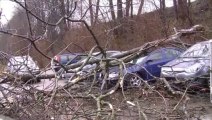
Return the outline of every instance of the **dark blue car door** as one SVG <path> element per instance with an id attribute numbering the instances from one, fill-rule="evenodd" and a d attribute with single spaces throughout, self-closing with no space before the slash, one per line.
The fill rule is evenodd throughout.
<path id="1" fill-rule="evenodd" d="M 149 73 L 150 73 L 147 77 L 146 79 L 148 80 L 149 79 L 153 79 L 153 76 L 158 77 L 160 76 L 161 68 L 161 66 L 165 64 L 167 61 L 163 59 L 165 59 L 164 53 L 163 55 L 163 50 L 161 49 L 158 50 L 153 52 L 146 58 L 145 64 L 144 66 Z"/>

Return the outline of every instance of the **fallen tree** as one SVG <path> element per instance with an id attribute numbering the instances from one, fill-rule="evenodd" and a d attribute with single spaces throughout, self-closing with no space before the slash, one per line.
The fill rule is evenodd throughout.
<path id="1" fill-rule="evenodd" d="M 62 75 L 60 74 L 65 71 L 62 69 L 65 67 L 69 72 L 74 73 L 80 72 L 85 65 L 90 64 L 98 64 L 101 66 L 117 66 L 121 63 L 117 61 L 123 61 L 121 62 L 126 63 L 136 58 L 143 56 L 145 56 L 146 51 L 148 51 L 155 48 L 159 46 L 163 46 L 169 43 L 176 44 L 181 44 L 181 47 L 185 47 L 185 43 L 181 41 L 181 38 L 187 36 L 199 33 L 203 33 L 205 30 L 206 29 L 202 26 L 200 25 L 196 25 L 188 29 L 184 29 L 176 31 L 176 33 L 172 35 L 165 39 L 162 39 L 149 42 L 139 47 L 126 51 L 123 52 L 117 55 L 115 55 L 109 58 L 95 59 L 89 59 L 92 57 L 91 55 L 96 47 L 93 48 L 88 56 L 87 60 L 86 60 L 83 62 L 78 62 L 70 65 L 64 66 L 61 66 L 62 68 L 57 74 L 43 74 L 35 76 L 34 75 L 30 75 L 16 76 L 16 78 L 20 78 L 20 80 L 26 81 L 32 79 L 47 79 L 54 78 L 58 75 Z M 1 82 L 13 81 L 15 79 L 12 77 L 7 77 L 6 79 Z M 78 79 L 84 79 L 87 77 L 83 76 L 85 77 L 77 78 Z M 99 64 L 104 64 L 102 63 L 107 63 L 107 65 L 101 65 Z M 78 80 L 72 80 L 75 81 L 80 81 Z M 102 68 L 105 69 L 107 68 Z"/>

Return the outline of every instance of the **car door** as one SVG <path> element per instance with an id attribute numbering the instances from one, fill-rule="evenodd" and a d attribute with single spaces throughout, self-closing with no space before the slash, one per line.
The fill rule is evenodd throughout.
<path id="1" fill-rule="evenodd" d="M 153 79 L 153 76 L 159 77 L 160 75 L 161 70 L 161 66 L 165 64 L 164 59 L 165 58 L 164 54 L 163 54 L 161 49 L 158 50 L 153 52 L 146 58 L 145 64 L 144 66 L 149 73 L 146 79 Z"/>

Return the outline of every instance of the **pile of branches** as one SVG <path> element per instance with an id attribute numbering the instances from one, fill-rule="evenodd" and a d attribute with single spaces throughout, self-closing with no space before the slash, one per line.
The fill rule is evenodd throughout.
<path id="1" fill-rule="evenodd" d="M 188 29 L 179 30 L 174 34 L 165 39 L 156 40 L 145 44 L 139 47 L 121 53 L 108 58 L 105 51 L 98 43 L 93 32 L 88 29 L 93 36 L 97 44 L 90 51 L 85 61 L 65 66 L 61 66 L 62 68 L 59 72 L 52 74 L 41 74 L 36 76 L 32 75 L 15 76 L 7 74 L 6 76 L 2 77 L 0 88 L 1 97 L 0 104 L 0 113 L 17 119 L 96 119 L 152 119 L 186 119 L 193 117 L 187 106 L 190 98 L 187 94 L 187 89 L 184 91 L 177 91 L 173 89 L 168 81 L 164 78 L 156 78 L 157 82 L 152 85 L 145 81 L 141 87 L 134 89 L 124 90 L 123 85 L 125 76 L 124 71 L 126 64 L 132 60 L 145 55 L 146 51 L 150 51 L 160 46 L 164 46 L 170 44 L 185 48 L 190 45 L 184 43 L 180 38 L 187 36 L 197 34 L 204 32 L 204 27 L 200 25 L 196 25 Z M 49 79 L 53 80 L 54 89 L 48 91 L 36 89 L 35 84 L 22 84 L 18 81 L 26 80 L 30 80 L 33 79 Z M 114 66 L 119 66 L 119 78 L 113 87 L 105 91 L 101 91 L 99 86 L 104 87 L 104 81 L 108 80 L 109 73 L 109 69 Z M 64 86 L 58 86 L 59 79 L 64 72 L 72 73 L 74 77 L 67 78 L 68 83 Z M 103 55 L 103 59 L 92 59 L 92 54 L 97 48 Z M 89 64 L 96 64 L 95 68 L 90 70 L 84 74 L 78 74 L 83 72 L 83 67 Z M 100 71 L 103 75 L 101 85 L 98 84 L 97 76 Z M 3 33 L 9 34 L 4 31 Z"/>

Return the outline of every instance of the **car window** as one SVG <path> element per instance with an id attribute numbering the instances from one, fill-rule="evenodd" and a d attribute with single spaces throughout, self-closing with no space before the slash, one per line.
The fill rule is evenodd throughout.
<path id="1" fill-rule="evenodd" d="M 174 58 L 180 55 L 181 53 L 181 52 L 175 49 L 165 49 L 164 51 L 167 59 L 168 58 Z"/>
<path id="2" fill-rule="evenodd" d="M 74 61 L 78 62 L 88 57 L 89 56 L 83 55 L 79 55 L 75 57 L 74 60 Z"/>
<path id="3" fill-rule="evenodd" d="M 82 56 L 79 55 L 75 57 L 75 60 L 78 61 L 82 59 Z"/>
<path id="4" fill-rule="evenodd" d="M 136 59 L 133 59 L 130 63 L 134 64 L 138 64 L 143 62 L 145 60 L 146 56 L 144 57 L 140 57 Z"/>
<path id="5" fill-rule="evenodd" d="M 74 57 L 69 59 L 69 61 L 67 61 L 67 64 L 70 64 L 82 61 L 83 60 L 88 56 L 85 55 L 78 55 Z"/>
<path id="6" fill-rule="evenodd" d="M 78 61 L 80 61 L 87 58 L 89 56 L 85 55 L 81 55 L 80 58 L 80 60 Z"/>
<path id="7" fill-rule="evenodd" d="M 75 58 L 76 55 L 65 55 L 64 57 L 63 55 L 61 59 L 71 60 L 71 59 Z"/>
<path id="8" fill-rule="evenodd" d="M 209 56 L 209 44 L 205 43 L 199 43 L 197 44 L 196 44 L 191 47 L 182 54 L 181 57 L 204 57 Z"/>
<path id="9" fill-rule="evenodd" d="M 111 51 L 113 52 L 108 52 L 107 55 L 107 57 L 112 57 L 112 56 L 120 54 L 122 52 L 116 51 Z"/>
<path id="10" fill-rule="evenodd" d="M 147 61 L 150 60 L 155 61 L 160 60 L 164 57 L 162 57 L 162 53 L 160 52 L 155 52 L 151 54 L 150 54 L 148 58 L 147 57 Z"/>
<path id="11" fill-rule="evenodd" d="M 122 53 L 118 51 L 106 51 L 106 57 L 111 57 L 115 55 Z M 103 56 L 104 55 L 100 52 L 97 52 L 93 53 L 93 56 L 98 59 L 102 58 Z"/>

